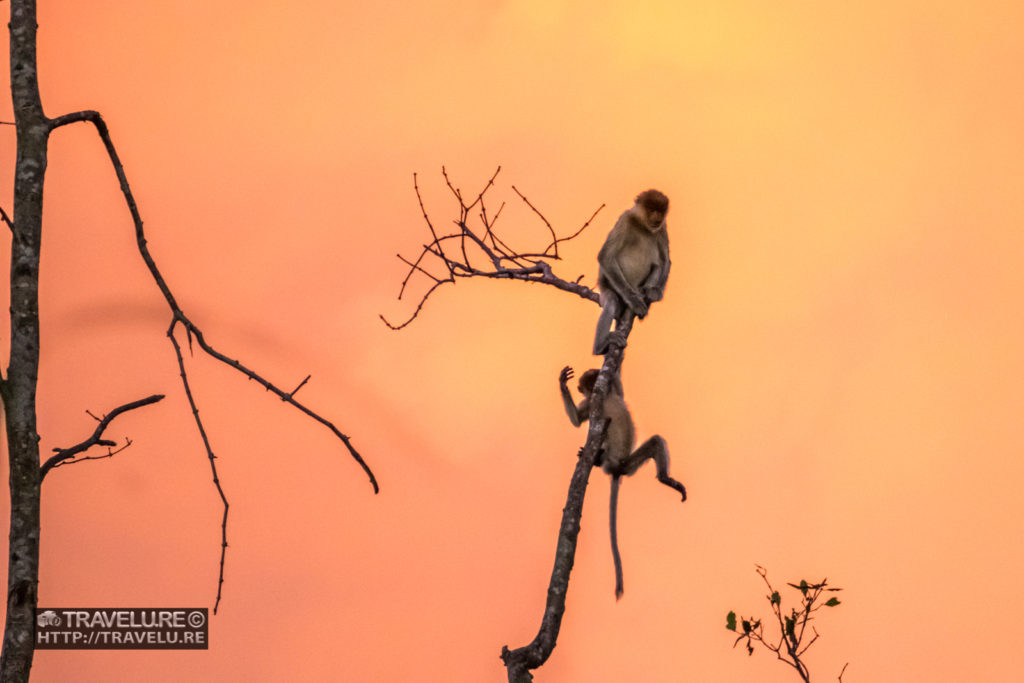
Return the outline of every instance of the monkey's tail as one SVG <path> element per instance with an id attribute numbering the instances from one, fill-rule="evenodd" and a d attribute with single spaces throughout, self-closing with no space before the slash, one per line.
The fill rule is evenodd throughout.
<path id="1" fill-rule="evenodd" d="M 611 547 L 615 571 L 616 584 L 615 589 L 616 600 L 620 599 L 624 591 L 623 584 L 623 578 L 621 560 L 617 540 L 617 509 L 619 488 L 621 476 L 617 475 L 611 476 L 610 501 L 609 509 L 610 527 Z"/>

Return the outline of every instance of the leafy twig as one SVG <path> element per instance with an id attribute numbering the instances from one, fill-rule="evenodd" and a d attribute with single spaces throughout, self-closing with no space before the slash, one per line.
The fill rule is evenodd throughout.
<path id="1" fill-rule="evenodd" d="M 756 569 L 769 591 L 767 598 L 779 629 L 779 638 L 777 642 L 765 638 L 762 620 L 751 617 L 739 619 L 741 631 L 737 629 L 737 615 L 733 610 L 727 614 L 726 629 L 739 633 L 733 647 L 744 640 L 749 656 L 754 652 L 754 643 L 758 643 L 775 654 L 779 660 L 794 668 L 805 683 L 810 682 L 810 673 L 802 657 L 820 635 L 810 622 L 814 620 L 814 614 L 824 607 L 835 607 L 841 602 L 834 596 L 822 602 L 821 600 L 825 593 L 839 592 L 841 588 L 829 587 L 825 579 L 818 583 L 810 583 L 805 580 L 787 584 L 801 593 L 801 602 L 799 608 L 790 608 L 788 615 L 783 612 L 780 593 L 775 590 L 767 578 L 765 568 L 756 564 Z"/>

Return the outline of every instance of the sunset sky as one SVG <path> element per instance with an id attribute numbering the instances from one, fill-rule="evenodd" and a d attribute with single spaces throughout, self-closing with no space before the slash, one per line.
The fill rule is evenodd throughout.
<path id="1" fill-rule="evenodd" d="M 469 280 L 437 290 L 413 325 L 394 333 L 379 320 L 408 318 L 429 283 L 414 278 L 407 298 L 395 299 L 406 270 L 395 254 L 414 257 L 429 238 L 413 188 L 414 171 L 436 227 L 457 216 L 440 167 L 469 195 L 502 166 L 488 210 L 507 202 L 499 224 L 510 241 L 527 249 L 543 247 L 547 230 L 510 188 L 514 184 L 565 235 L 606 204 L 583 236 L 563 245 L 555 273 L 594 286 L 597 251 L 616 216 L 649 186 L 668 194 L 673 267 L 665 296 L 631 334 L 622 378 L 641 440 L 662 434 L 690 498 L 684 505 L 645 468 L 623 484 L 618 521 L 626 591 L 617 604 L 607 530 L 608 479 L 592 473 L 561 634 L 536 682 L 793 683 L 798 677 L 768 653 L 733 650 L 725 613 L 769 615 L 755 563 L 779 586 L 803 578 L 842 586 L 842 605 L 821 615 L 808 661 L 815 681 L 833 681 L 847 661 L 844 683 L 1009 681 L 1019 677 L 1019 620 L 1024 608 L 1024 429 L 1024 4 L 1009 1 L 723 2 L 440 1 L 170 2 L 40 0 L 39 72 L 46 114 L 97 108 L 108 122 L 145 221 L 150 249 L 182 306 L 215 346 L 289 389 L 311 374 L 299 397 L 349 434 L 381 482 L 379 495 L 333 436 L 237 373 L 199 354 L 186 360 L 231 506 L 224 596 L 205 651 L 40 651 L 32 680 L 84 683 L 212 681 L 495 682 L 506 680 L 499 651 L 529 643 L 540 625 L 562 507 L 584 431 L 572 428 L 558 399 L 558 371 L 597 366 L 590 350 L 598 308 L 587 300 L 537 284 Z M 52 135 L 46 189 L 41 286 L 42 359 L 38 397 L 42 453 L 82 441 L 94 428 L 93 414 L 157 392 L 166 400 L 117 419 L 107 436 L 134 444 L 114 458 L 55 470 L 43 485 L 40 607 L 214 607 L 220 539 L 220 504 L 165 334 L 170 314 L 135 248 L 132 224 L 102 146 L 91 128 L 79 123 Z M 14 127 L 0 125 L 0 206 L 12 210 Z M 0 121 L 14 119 L 5 96 Z"/>

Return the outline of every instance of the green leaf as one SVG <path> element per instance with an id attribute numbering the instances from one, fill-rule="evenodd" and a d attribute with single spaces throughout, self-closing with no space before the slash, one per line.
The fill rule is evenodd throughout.
<path id="1" fill-rule="evenodd" d="M 786 633 L 791 636 L 795 636 L 795 628 L 796 618 L 786 617 L 784 619 L 785 623 Z"/>
<path id="2" fill-rule="evenodd" d="M 781 601 L 780 593 L 776 591 L 771 594 L 770 599 L 770 603 L 773 605 L 779 605 Z"/>
<path id="3" fill-rule="evenodd" d="M 833 597 L 826 602 L 826 606 L 833 607 L 838 605 L 841 604 L 839 600 L 838 599 Z"/>
<path id="4" fill-rule="evenodd" d="M 742 622 L 742 626 L 744 634 L 749 634 L 751 630 L 751 623 L 747 620 L 743 620 Z"/>
<path id="5" fill-rule="evenodd" d="M 808 583 L 804 580 L 801 580 L 799 587 L 799 589 L 802 593 L 806 597 L 809 587 Z"/>
<path id="6" fill-rule="evenodd" d="M 736 615 L 734 611 L 730 611 L 727 615 L 727 620 L 726 627 L 728 630 L 735 631 L 736 629 Z"/>

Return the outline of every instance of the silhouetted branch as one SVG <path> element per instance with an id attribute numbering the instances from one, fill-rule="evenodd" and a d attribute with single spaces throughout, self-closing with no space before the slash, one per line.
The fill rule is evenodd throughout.
<path id="1" fill-rule="evenodd" d="M 14 231 L 14 226 L 13 222 L 1 206 L 0 208 L 0 217 L 12 232 Z"/>
<path id="2" fill-rule="evenodd" d="M 220 600 L 226 549 L 226 525 L 229 505 L 218 478 L 213 454 L 189 386 L 180 347 L 174 335 L 175 328 L 180 325 L 184 328 L 190 348 L 194 339 L 202 351 L 208 355 L 233 368 L 330 430 L 344 445 L 351 456 L 366 473 L 376 494 L 380 490 L 374 475 L 347 435 L 343 434 L 334 424 L 295 399 L 294 395 L 305 383 L 309 377 L 291 392 L 286 392 L 237 360 L 228 357 L 207 343 L 201 330 L 185 314 L 166 283 L 148 249 L 142 220 L 123 167 L 112 141 L 107 127 L 98 111 L 87 110 L 69 114 L 49 120 L 50 130 L 77 122 L 88 122 L 94 125 L 105 147 L 119 181 L 121 190 L 134 223 L 138 249 L 156 284 L 167 302 L 171 312 L 171 321 L 167 333 L 176 353 L 183 385 L 210 461 L 215 486 L 223 504 L 224 512 L 222 524 L 222 546 L 215 614 Z"/>
<path id="3" fill-rule="evenodd" d="M 603 411 L 604 400 L 611 385 L 611 378 L 617 375 L 621 366 L 625 344 L 633 323 L 633 316 L 627 316 L 628 320 L 617 330 L 622 335 L 612 337 L 590 400 L 591 409 L 587 439 L 578 459 L 570 484 L 559 530 L 554 566 L 548 588 L 546 604 L 540 628 L 534 639 L 527 645 L 513 650 L 503 647 L 501 657 L 506 667 L 509 683 L 530 683 L 533 679 L 530 671 L 543 665 L 552 653 L 556 643 L 564 611 L 570 576 L 574 561 L 585 495 L 590 475 L 607 426 Z"/>
<path id="4" fill-rule="evenodd" d="M 56 453 L 44 462 L 40 469 L 40 476 L 41 480 L 52 469 L 61 465 L 90 460 L 111 457 L 130 445 L 132 441 L 126 440 L 126 445 L 115 451 L 109 451 L 105 456 L 89 456 L 76 459 L 77 455 L 95 446 L 106 446 L 110 448 L 117 446 L 115 442 L 101 438 L 104 431 L 116 417 L 126 412 L 155 403 L 163 399 L 165 395 L 153 395 L 146 398 L 122 405 L 100 418 L 88 413 L 99 423 L 90 437 L 76 445 L 66 448 L 54 448 Z"/>
<path id="5" fill-rule="evenodd" d="M 769 591 L 768 598 L 772 612 L 779 629 L 779 641 L 775 642 L 765 639 L 762 621 L 752 617 L 739 619 L 741 629 L 737 629 L 737 615 L 732 610 L 727 614 L 726 628 L 739 634 L 735 641 L 734 646 L 745 640 L 748 654 L 753 655 L 755 642 L 777 655 L 777 659 L 791 666 L 805 683 L 810 681 L 809 671 L 802 657 L 820 635 L 810 622 L 814 620 L 814 614 L 824 607 L 838 606 L 840 602 L 835 596 L 823 602 L 819 601 L 825 592 L 839 592 L 840 588 L 828 587 L 827 580 L 823 579 L 820 583 L 809 583 L 805 580 L 787 585 L 800 592 L 802 597 L 799 608 L 790 608 L 788 615 L 783 611 L 780 593 L 775 590 L 767 578 L 765 568 L 756 564 L 756 570 Z M 845 664 L 839 675 L 840 682 L 846 668 Z M 804 636 L 810 636 L 805 643 Z M 810 625 L 810 633 L 806 630 Z"/>
<path id="6" fill-rule="evenodd" d="M 392 329 L 400 329 L 411 323 L 419 314 L 427 300 L 436 289 L 459 278 L 482 277 L 544 283 L 596 303 L 600 301 L 597 292 L 580 284 L 582 275 L 571 282 L 555 276 L 549 261 L 559 260 L 559 245 L 580 235 L 590 224 L 604 205 L 598 208 L 576 232 L 561 238 L 543 214 L 513 185 L 515 193 L 545 225 L 551 240 L 541 251 L 531 252 L 513 249 L 494 227 L 504 208 L 503 203 L 492 216 L 487 210 L 486 197 L 500 171 L 500 166 L 482 189 L 470 202 L 452 182 L 444 167 L 442 172 L 446 185 L 458 203 L 458 217 L 453 220 L 456 231 L 440 233 L 427 213 L 418 183 L 418 174 L 413 174 L 414 189 L 431 238 L 414 261 L 397 255 L 409 268 L 402 282 L 398 298 L 402 298 L 412 277 L 419 272 L 432 283 L 420 299 L 412 315 L 403 323 L 394 326 L 382 314 L 381 319 Z M 608 423 L 603 414 L 603 404 L 613 377 L 619 372 L 627 339 L 633 324 L 633 316 L 629 315 L 616 329 L 590 398 L 591 411 L 586 443 L 580 451 L 570 484 L 559 530 L 554 563 L 540 627 L 531 643 L 514 650 L 504 647 L 501 654 L 510 683 L 527 683 L 533 679 L 530 671 L 543 665 L 555 647 L 565 609 L 567 591 L 575 556 L 586 489 Z M 432 264 L 445 275 L 435 275 L 425 264 Z"/>
<path id="7" fill-rule="evenodd" d="M 180 345 L 173 333 L 174 328 L 178 321 L 174 320 L 168 330 L 167 335 L 174 349 L 179 367 L 180 375 L 187 399 L 209 460 L 213 482 L 222 502 L 223 511 L 222 522 L 222 538 L 218 577 L 218 585 L 213 614 L 217 613 L 222 593 L 222 587 L 224 580 L 224 570 L 227 545 L 227 533 L 226 529 L 229 510 L 229 503 L 220 482 L 216 466 L 216 457 L 213 452 L 206 430 L 199 415 L 199 411 L 192 394 L 185 367 Z"/>
<path id="8" fill-rule="evenodd" d="M 582 276 L 571 282 L 558 278 L 551 269 L 550 260 L 559 260 L 558 245 L 574 238 L 585 230 L 604 205 L 598 208 L 578 231 L 567 237 L 559 237 L 547 219 L 517 188 L 512 188 L 520 198 L 544 223 L 551 235 L 551 241 L 540 252 L 523 252 L 510 248 L 507 243 L 494 229 L 504 205 L 492 216 L 488 215 L 485 196 L 493 186 L 500 169 L 500 165 L 480 192 L 468 204 L 461 190 L 452 183 L 444 166 L 441 171 L 446 184 L 458 203 L 458 219 L 452 220 L 458 231 L 439 234 L 426 211 L 418 182 L 418 176 L 414 173 L 414 189 L 431 238 L 414 261 L 398 255 L 399 259 L 410 268 L 402 282 L 398 298 L 402 299 L 409 281 L 418 272 L 433 283 L 422 296 L 411 316 L 404 323 L 394 325 L 381 314 L 380 319 L 391 329 L 400 329 L 411 323 L 419 314 L 428 298 L 442 285 L 455 282 L 457 278 L 482 277 L 497 279 L 512 279 L 547 284 L 595 302 L 599 301 L 598 293 L 578 283 Z M 434 275 L 423 265 L 426 261 L 446 271 L 446 276 Z M 482 259 L 488 267 L 479 267 L 474 264 Z"/>
<path id="9" fill-rule="evenodd" d="M 75 464 L 90 460 L 95 460 L 111 458 L 115 455 L 125 450 L 134 443 L 126 437 L 126 443 L 119 448 L 114 448 L 116 442 L 105 440 L 100 441 L 97 445 L 104 445 L 108 447 L 107 454 L 96 456 L 83 456 L 73 459 L 61 461 L 54 465 L 51 469 L 56 469 L 63 466 Z"/>

